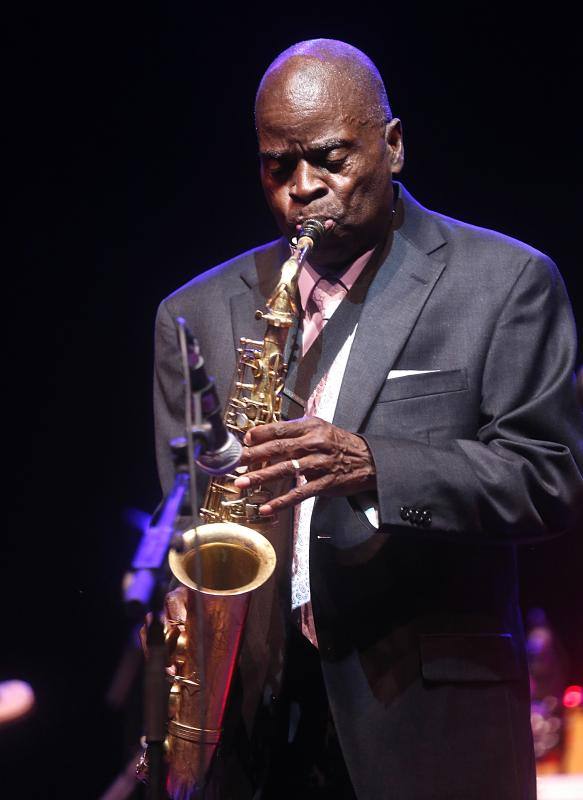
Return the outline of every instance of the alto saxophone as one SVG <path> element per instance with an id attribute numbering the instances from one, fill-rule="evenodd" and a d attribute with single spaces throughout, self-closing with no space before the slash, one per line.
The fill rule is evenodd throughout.
<path id="1" fill-rule="evenodd" d="M 234 488 L 235 474 L 211 478 L 200 514 L 206 524 L 183 534 L 183 549 L 169 552 L 170 569 L 179 582 L 187 588 L 186 620 L 170 625 L 169 641 L 173 642 L 172 663 L 175 673 L 170 694 L 167 751 L 169 765 L 167 787 L 172 800 L 186 800 L 201 796 L 209 766 L 220 740 L 222 723 L 251 593 L 269 578 L 275 566 L 275 552 L 264 534 L 276 523 L 276 517 L 259 516 L 259 509 L 273 494 L 264 488 L 243 490 Z M 267 302 L 265 311 L 256 311 L 256 317 L 267 323 L 263 341 L 241 338 L 233 391 L 225 410 L 225 424 L 240 440 L 252 427 L 278 421 L 281 415 L 281 397 L 287 370 L 284 354 L 289 331 L 297 317 L 296 295 L 299 272 L 303 262 L 326 230 L 318 220 L 308 220 L 302 226 L 289 258 L 283 264 L 279 282 Z M 202 648 L 196 646 L 202 609 Z M 201 648 L 204 653 L 203 664 L 199 663 Z"/>

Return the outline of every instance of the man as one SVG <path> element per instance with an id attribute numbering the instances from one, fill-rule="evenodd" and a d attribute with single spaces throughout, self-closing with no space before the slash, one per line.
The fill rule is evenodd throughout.
<path id="1" fill-rule="evenodd" d="M 528 686 L 521 621 L 516 602 L 515 544 L 559 533 L 582 478 L 574 457 L 581 425 L 573 393 L 574 328 L 568 300 L 557 269 L 545 255 L 507 237 L 457 222 L 423 208 L 391 177 L 403 168 L 402 123 L 392 115 L 379 72 L 364 54 L 341 41 L 319 40 L 300 43 L 281 54 L 265 73 L 256 98 L 256 118 L 264 192 L 285 240 L 309 217 L 320 219 L 328 231 L 300 275 L 301 322 L 285 392 L 288 421 L 254 429 L 245 438 L 244 462 L 251 470 L 237 482 L 241 489 L 287 477 L 291 488 L 265 505 L 261 513 L 279 512 L 301 503 L 286 541 L 273 542 L 280 556 L 279 576 L 253 598 L 223 749 L 215 769 L 223 797 L 250 797 L 259 785 L 264 798 L 301 797 L 510 800 L 535 797 Z M 173 479 L 166 441 L 182 432 L 181 385 L 173 318 L 183 315 L 198 338 L 225 402 L 235 365 L 235 345 L 240 335 L 262 338 L 264 325 L 252 318 L 272 289 L 287 246 L 280 240 L 242 255 L 193 280 L 162 303 L 157 320 L 155 394 L 160 472 L 165 488 Z M 331 716 L 318 689 L 320 662 Z M 333 310 L 313 305 L 319 289 Z"/>

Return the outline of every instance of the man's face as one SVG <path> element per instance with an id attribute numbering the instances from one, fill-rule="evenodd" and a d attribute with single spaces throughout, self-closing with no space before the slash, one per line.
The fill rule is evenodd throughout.
<path id="1" fill-rule="evenodd" d="M 315 265 L 340 268 L 376 244 L 384 236 L 390 223 L 393 200 L 391 173 L 400 169 L 400 160 L 394 155 L 401 145 L 400 125 L 396 119 L 387 126 L 367 118 L 367 107 L 360 92 L 352 91 L 335 74 L 321 67 L 308 71 L 297 67 L 273 78 L 262 91 L 256 108 L 262 183 L 267 200 L 282 233 L 289 238 L 296 233 L 298 224 L 311 217 L 321 221 L 332 220 L 333 227 L 310 259 Z"/>

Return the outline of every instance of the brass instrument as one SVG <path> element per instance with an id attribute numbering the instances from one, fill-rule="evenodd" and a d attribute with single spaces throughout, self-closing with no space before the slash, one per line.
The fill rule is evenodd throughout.
<path id="1" fill-rule="evenodd" d="M 206 524 L 183 534 L 184 549 L 171 551 L 169 561 L 171 570 L 180 583 L 188 589 L 186 620 L 174 626 L 174 652 L 172 658 L 175 674 L 171 690 L 167 741 L 169 767 L 167 788 L 173 800 L 186 800 L 201 796 L 201 789 L 221 735 L 221 727 L 251 593 L 269 578 L 275 568 L 275 552 L 263 534 L 276 524 L 276 517 L 260 516 L 258 510 L 273 494 L 262 487 L 240 491 L 233 486 L 236 475 L 215 477 L 210 481 L 200 514 Z M 238 363 L 233 390 L 225 411 L 225 424 L 240 440 L 251 427 L 278 421 L 281 413 L 281 395 L 287 370 L 284 354 L 288 334 L 297 314 L 296 295 L 298 276 L 303 261 L 325 231 L 324 225 L 315 219 L 303 224 L 289 258 L 283 264 L 279 282 L 267 302 L 266 311 L 256 311 L 256 318 L 267 322 L 263 341 L 241 338 Z M 199 664 L 197 641 L 197 623 L 202 609 L 204 664 Z"/>

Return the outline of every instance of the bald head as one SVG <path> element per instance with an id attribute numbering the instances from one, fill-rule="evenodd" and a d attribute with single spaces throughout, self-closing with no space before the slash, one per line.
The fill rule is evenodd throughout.
<path id="1" fill-rule="evenodd" d="M 401 122 L 392 116 L 383 82 L 375 66 L 365 54 L 350 45 L 335 40 L 319 39 L 299 43 L 286 50 L 270 65 L 261 82 L 256 97 L 256 119 L 263 189 L 280 229 L 287 236 L 292 235 L 302 221 L 310 217 L 329 223 L 328 234 L 312 258 L 318 258 L 323 265 L 337 269 L 383 240 L 391 224 L 393 205 L 392 174 L 400 171 L 403 161 Z"/>
<path id="2" fill-rule="evenodd" d="M 318 103 L 331 86 L 335 86 L 354 101 L 361 124 L 384 124 L 393 119 L 385 87 L 379 72 L 373 62 L 362 51 L 342 41 L 330 39 L 315 39 L 298 43 L 283 51 L 268 67 L 259 85 L 255 104 L 256 118 L 260 116 L 265 97 L 282 88 L 297 101 L 311 106 Z"/>

